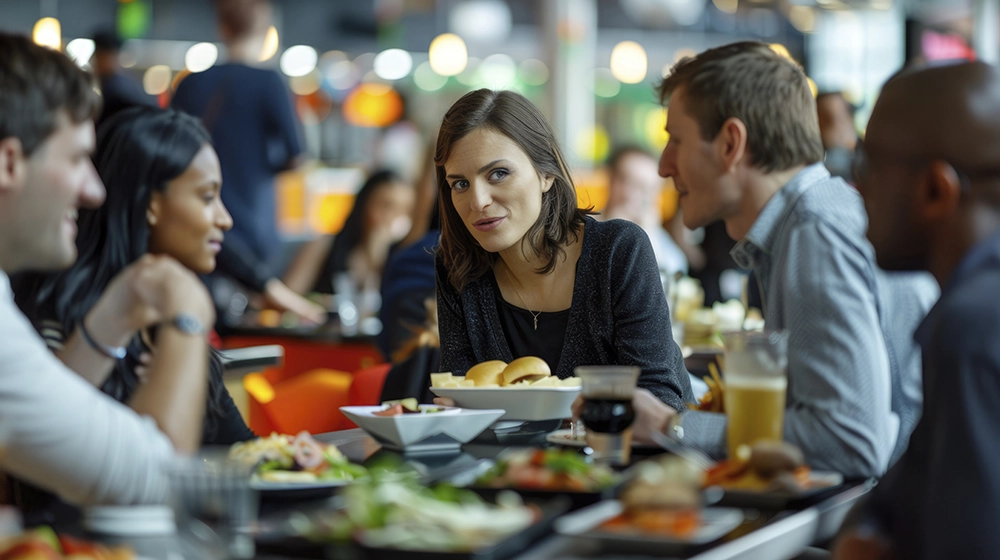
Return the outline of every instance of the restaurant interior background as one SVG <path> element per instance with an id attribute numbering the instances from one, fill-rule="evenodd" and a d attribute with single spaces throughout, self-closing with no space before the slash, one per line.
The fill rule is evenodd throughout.
<path id="1" fill-rule="evenodd" d="M 414 180 L 445 109 L 464 93 L 482 87 L 515 89 L 539 105 L 555 127 L 573 163 L 582 203 L 603 206 L 607 179 L 601 167 L 615 146 L 635 143 L 657 154 L 666 141 L 664 114 L 651 87 L 680 57 L 736 40 L 764 40 L 802 64 L 819 92 L 840 92 L 857 108 L 855 124 L 861 134 L 881 84 L 911 58 L 940 59 L 974 57 L 994 61 L 998 56 L 998 0 L 352 0 L 274 0 L 274 23 L 261 56 L 263 66 L 276 68 L 288 80 L 313 166 L 283 176 L 279 183 L 279 224 L 290 243 L 340 229 L 366 172 L 388 165 Z M 212 2 L 201 0 L 5 0 L 0 3 L 0 29 L 32 34 L 37 42 L 62 49 L 84 66 L 95 48 L 91 36 L 98 30 L 115 29 L 124 40 L 120 64 L 165 106 L 178 83 L 187 75 L 226 61 Z M 673 212 L 668 187 L 662 206 L 666 214 Z"/>

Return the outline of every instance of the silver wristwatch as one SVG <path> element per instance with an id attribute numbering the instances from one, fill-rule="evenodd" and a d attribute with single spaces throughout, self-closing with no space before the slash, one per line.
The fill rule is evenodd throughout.
<path id="1" fill-rule="evenodd" d="M 164 323 L 164 325 L 173 327 L 182 333 L 194 336 L 203 336 L 207 334 L 207 330 L 200 320 L 188 313 L 179 313 L 171 320 Z"/>

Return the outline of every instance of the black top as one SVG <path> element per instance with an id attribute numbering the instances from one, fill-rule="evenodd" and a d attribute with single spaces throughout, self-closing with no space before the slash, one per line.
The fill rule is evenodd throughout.
<path id="1" fill-rule="evenodd" d="M 575 283 L 560 359 L 553 373 L 562 379 L 572 376 L 574 368 L 581 365 L 638 365 L 642 370 L 637 386 L 647 389 L 667 404 L 679 410 L 693 399 L 688 375 L 680 352 L 671 335 L 670 316 L 649 237 L 638 225 L 622 220 L 597 221 L 587 217 L 581 251 L 577 265 Z M 459 294 L 449 281 L 439 254 L 436 259 L 436 275 L 441 353 L 441 370 L 461 374 L 477 363 L 489 360 L 511 361 L 515 356 L 505 335 L 496 303 L 492 274 L 473 280 Z"/>
<path id="2" fill-rule="evenodd" d="M 529 311 L 505 301 L 494 279 L 497 310 L 504 335 L 512 354 L 516 358 L 526 356 L 536 356 L 542 358 L 555 372 L 558 368 L 570 313 L 569 309 L 556 312 L 538 312 L 536 329 L 535 315 Z"/>
<path id="3" fill-rule="evenodd" d="M 996 527 L 1000 514 L 1000 349 L 1000 302 L 996 295 L 1000 280 L 1000 232 L 968 253 L 914 336 L 922 348 L 924 401 L 922 416 L 911 436 L 906 452 L 873 491 L 867 508 L 868 520 L 892 537 L 895 558 L 952 558 L 975 559 L 996 558 L 1000 547 L 1000 533 Z"/>
<path id="4" fill-rule="evenodd" d="M 290 95 L 280 76 L 272 70 L 256 68 L 241 64 L 223 64 L 186 77 L 179 85 L 172 101 L 172 106 L 200 118 L 211 134 L 214 147 L 219 156 L 223 180 L 222 199 L 233 218 L 233 228 L 226 236 L 226 244 L 238 239 L 248 250 L 250 255 L 271 266 L 280 255 L 280 243 L 276 222 L 274 177 L 302 152 Z"/>

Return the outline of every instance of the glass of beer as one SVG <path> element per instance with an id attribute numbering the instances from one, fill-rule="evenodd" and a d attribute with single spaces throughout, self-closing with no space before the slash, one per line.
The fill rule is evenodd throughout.
<path id="1" fill-rule="evenodd" d="M 627 465 L 630 460 L 632 426 L 635 416 L 632 400 L 640 370 L 637 366 L 581 366 L 574 369 L 576 376 L 582 379 L 582 394 L 584 401 L 581 417 L 586 429 L 586 443 L 593 450 L 593 459 L 613 465 Z"/>
<path id="2" fill-rule="evenodd" d="M 730 457 L 734 457 L 739 446 L 745 444 L 750 445 L 761 440 L 781 441 L 787 383 L 787 331 L 759 331 L 755 332 L 737 332 L 723 334 L 725 350 L 724 391 L 724 401 L 728 427 L 728 449 Z"/>

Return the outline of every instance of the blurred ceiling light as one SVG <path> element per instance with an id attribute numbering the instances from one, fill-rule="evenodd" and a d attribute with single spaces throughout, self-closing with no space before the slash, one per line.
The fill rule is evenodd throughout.
<path id="1" fill-rule="evenodd" d="M 738 0 L 712 0 L 717 9 L 725 13 L 731 14 L 735 14 L 738 10 Z"/>
<path id="2" fill-rule="evenodd" d="M 535 59 L 526 59 L 519 66 L 520 79 L 526 84 L 533 86 L 540 86 L 545 84 L 548 80 L 550 75 L 548 67 L 542 61 Z"/>
<path id="3" fill-rule="evenodd" d="M 449 18 L 449 29 L 455 33 L 460 33 L 470 41 L 500 43 L 509 37 L 512 26 L 512 16 L 509 6 L 505 2 L 498 0 L 470 0 L 456 4 L 452 9 Z"/>
<path id="4" fill-rule="evenodd" d="M 286 49 L 280 58 L 279 65 L 282 72 L 291 77 L 297 77 L 304 76 L 312 71 L 316 68 L 318 57 L 316 50 L 313 47 L 305 45 L 296 45 Z"/>
<path id="5" fill-rule="evenodd" d="M 68 56 L 75 61 L 78 65 L 82 67 L 88 63 L 95 50 L 95 44 L 93 40 L 88 38 L 78 38 L 70 41 L 66 46 L 66 52 Z"/>
<path id="6" fill-rule="evenodd" d="M 259 59 L 261 62 L 269 60 L 276 55 L 279 47 L 279 37 L 278 32 L 275 26 L 271 25 L 266 32 L 264 41 Z"/>
<path id="7" fill-rule="evenodd" d="M 403 106 L 401 97 L 391 86 L 383 84 L 363 83 L 352 91 L 344 101 L 343 112 L 346 121 L 352 125 L 366 127 L 383 127 L 388 126 L 395 122 L 402 116 Z"/>
<path id="8" fill-rule="evenodd" d="M 374 60 L 377 54 L 370 52 L 365 53 L 361 54 L 354 58 L 353 62 L 360 74 L 364 74 L 374 69 Z"/>
<path id="9" fill-rule="evenodd" d="M 325 69 L 338 62 L 350 60 L 345 52 L 337 50 L 332 50 L 323 53 L 319 58 L 318 65 L 321 69 Z"/>
<path id="10" fill-rule="evenodd" d="M 633 41 L 621 41 L 613 48 L 610 61 L 610 68 L 615 78 L 626 84 L 635 84 L 644 80 L 647 72 L 647 53 L 641 45 Z"/>
<path id="11" fill-rule="evenodd" d="M 376 56 L 373 62 L 373 67 L 374 71 L 380 78 L 391 81 L 401 79 L 408 76 L 413 67 L 413 60 L 410 53 L 402 49 L 395 48 L 383 51 Z"/>
<path id="12" fill-rule="evenodd" d="M 143 76 L 143 86 L 146 93 L 155 96 L 162 94 L 168 89 L 171 83 L 172 73 L 170 69 L 167 65 L 155 65 L 146 70 Z"/>
<path id="13" fill-rule="evenodd" d="M 512 86 L 516 77 L 517 69 L 516 64 L 511 57 L 505 54 L 496 53 L 485 58 L 479 68 L 479 76 L 484 86 L 493 89 L 502 89 Z"/>
<path id="14" fill-rule="evenodd" d="M 413 75 L 414 83 L 422 90 L 430 92 L 436 91 L 447 85 L 448 77 L 442 76 L 434 72 L 429 62 L 425 61 L 418 65 Z"/>
<path id="15" fill-rule="evenodd" d="M 773 43 L 768 46 L 772 51 L 790 60 L 794 60 L 787 48 L 783 44 L 779 43 Z"/>
<path id="16" fill-rule="evenodd" d="M 462 84 L 470 87 L 478 85 L 479 76 L 478 71 L 481 64 L 481 60 L 475 57 L 469 57 L 465 69 L 456 76 L 457 81 Z"/>
<path id="17" fill-rule="evenodd" d="M 344 90 L 349 89 L 358 83 L 359 78 L 359 74 L 353 62 L 349 60 L 343 60 L 335 63 L 326 68 L 323 75 L 334 89 Z"/>
<path id="18" fill-rule="evenodd" d="M 621 84 L 609 68 L 599 68 L 595 70 L 593 83 L 594 93 L 600 97 L 609 98 L 616 96 L 621 91 Z"/>
<path id="19" fill-rule="evenodd" d="M 437 36 L 431 43 L 429 49 L 429 61 L 433 70 L 443 76 L 452 76 L 460 74 L 466 67 L 468 63 L 468 52 L 464 41 L 457 35 L 450 33 L 446 33 Z"/>
<path id="20" fill-rule="evenodd" d="M 38 20 L 33 27 L 32 38 L 35 43 L 41 46 L 56 50 L 60 50 L 62 46 L 61 31 L 61 25 L 58 19 L 51 17 L 45 17 Z"/>
<path id="21" fill-rule="evenodd" d="M 797 30 L 803 33 L 813 33 L 815 26 L 815 13 L 813 9 L 807 6 L 790 6 L 788 17 L 791 23 Z"/>
<path id="22" fill-rule="evenodd" d="M 289 81 L 289 87 L 294 94 L 301 96 L 307 96 L 312 94 L 320 89 L 320 74 L 316 69 L 304 76 L 292 77 Z"/>
<path id="23" fill-rule="evenodd" d="M 893 4 L 892 0 L 871 0 L 870 8 L 877 10 L 882 10 L 882 11 L 891 9 Z"/>
<path id="24" fill-rule="evenodd" d="M 218 59 L 218 48 L 212 43 L 202 42 L 191 46 L 187 51 L 184 58 L 185 62 L 185 67 L 192 73 L 202 72 L 212 67 Z"/>
<path id="25" fill-rule="evenodd" d="M 136 66 L 138 59 L 138 55 L 139 43 L 134 40 L 126 40 L 122 46 L 118 57 L 119 63 L 123 68 L 130 69 Z"/>

